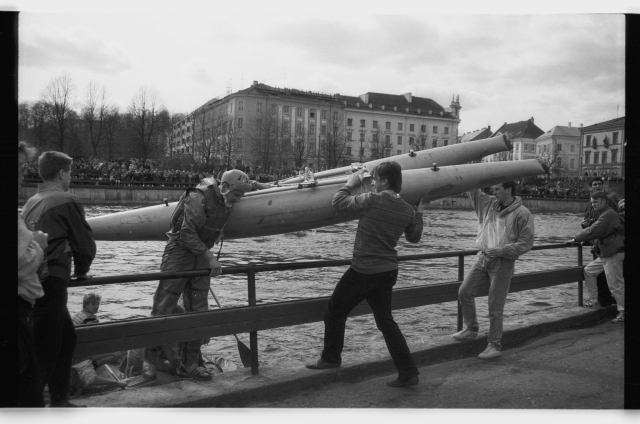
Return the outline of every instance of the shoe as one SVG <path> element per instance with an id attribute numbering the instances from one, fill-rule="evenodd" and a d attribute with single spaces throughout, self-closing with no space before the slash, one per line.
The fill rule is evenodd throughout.
<path id="1" fill-rule="evenodd" d="M 68 401 L 69 400 L 66 400 L 62 401 L 52 402 L 49 407 L 56 408 L 86 408 L 86 405 L 80 405 L 74 404 Z"/>
<path id="2" fill-rule="evenodd" d="M 157 371 L 155 365 L 149 362 L 145 361 L 143 363 L 143 370 L 142 374 L 143 378 L 147 379 L 148 380 L 152 380 L 157 378 Z"/>
<path id="3" fill-rule="evenodd" d="M 417 375 L 409 378 L 404 378 L 402 379 L 399 377 L 395 380 L 386 383 L 388 386 L 393 387 L 407 387 L 417 385 L 419 382 L 419 378 Z"/>
<path id="4" fill-rule="evenodd" d="M 601 302 L 589 300 L 583 305 L 586 307 L 592 308 L 594 309 L 598 309 L 602 308 L 602 307 L 600 303 Z"/>
<path id="5" fill-rule="evenodd" d="M 458 341 L 473 340 L 477 338 L 479 332 L 470 330 L 467 328 L 452 335 L 453 338 Z"/>
<path id="6" fill-rule="evenodd" d="M 187 379 L 193 379 L 192 375 L 187 372 L 183 365 L 179 365 L 181 366 L 173 367 L 168 367 L 168 374 L 175 377 L 180 380 Z"/>
<path id="7" fill-rule="evenodd" d="M 485 350 L 480 354 L 479 353 L 478 358 L 483 359 L 488 359 L 496 357 L 501 355 L 501 351 L 497 349 L 491 344 L 489 344 Z"/>
<path id="8" fill-rule="evenodd" d="M 325 361 L 319 358 L 316 362 L 312 363 L 306 364 L 306 368 L 310 369 L 319 370 L 338 368 L 342 365 L 339 363 L 330 363 Z"/>
<path id="9" fill-rule="evenodd" d="M 624 323 L 625 319 L 624 314 L 624 312 L 619 312 L 616 317 L 611 321 L 614 323 Z"/>
<path id="10" fill-rule="evenodd" d="M 196 380 L 205 381 L 211 381 L 213 378 L 210 374 L 203 369 L 194 364 L 192 369 L 191 370 L 187 369 L 185 370 L 188 375 L 192 378 Z"/>

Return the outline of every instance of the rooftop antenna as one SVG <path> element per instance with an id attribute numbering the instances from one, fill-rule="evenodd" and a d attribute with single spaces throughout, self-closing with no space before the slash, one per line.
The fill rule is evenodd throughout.
<path id="1" fill-rule="evenodd" d="M 617 106 L 617 111 L 616 118 L 618 118 L 619 112 L 619 103 Z"/>

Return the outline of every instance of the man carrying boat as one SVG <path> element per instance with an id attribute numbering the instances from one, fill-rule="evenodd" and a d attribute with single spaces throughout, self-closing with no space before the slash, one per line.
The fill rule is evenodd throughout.
<path id="1" fill-rule="evenodd" d="M 475 339 L 478 335 L 479 327 L 476 314 L 475 295 L 480 287 L 489 283 L 488 305 L 489 313 L 488 347 L 478 356 L 481 360 L 501 356 L 501 340 L 503 329 L 503 311 L 513 274 L 516 259 L 530 250 L 534 242 L 534 221 L 528 209 L 522 205 L 520 197 L 516 195 L 516 185 L 514 180 L 492 186 L 493 196 L 485 194 L 479 188 L 468 193 L 479 221 L 478 233 L 476 244 L 479 249 L 478 260 L 472 267 L 459 289 L 459 301 L 461 306 L 465 328 L 453 335 L 454 340 L 461 341 Z"/>
<path id="2" fill-rule="evenodd" d="M 402 179 L 401 166 L 396 162 L 384 162 L 373 169 L 372 191 L 353 196 L 351 192 L 361 184 L 361 171 L 354 173 L 350 180 L 337 192 L 333 199 L 334 210 L 359 213 L 360 217 L 354 245 L 352 264 L 339 281 L 329 301 L 325 314 L 324 348 L 320 359 L 305 366 L 311 369 L 339 368 L 341 364 L 341 353 L 343 349 L 346 318 L 353 308 L 366 299 L 372 310 L 377 326 L 381 331 L 398 372 L 398 378 L 386 384 L 394 388 L 417 385 L 419 372 L 415 365 L 403 334 L 394 320 L 391 311 L 392 289 L 397 280 L 398 268 L 396 245 L 403 232 L 408 242 L 416 243 L 420 240 L 423 228 L 423 211 L 425 206 L 422 201 L 417 207 L 413 207 L 400 198 Z"/>
<path id="3" fill-rule="evenodd" d="M 154 299 L 151 316 L 172 315 L 181 294 L 186 312 L 208 311 L 208 295 L 210 284 L 210 278 L 221 274 L 221 265 L 210 249 L 223 238 L 223 228 L 234 204 L 238 202 L 245 193 L 255 188 L 268 188 L 263 185 L 250 181 L 246 174 L 238 170 L 231 170 L 222 174 L 220 188 L 213 178 L 205 178 L 194 188 L 188 188 L 181 197 L 170 219 L 169 239 L 162 257 L 161 272 L 172 272 L 211 268 L 210 277 L 182 278 L 160 280 Z M 174 368 L 174 376 L 208 381 L 212 379 L 211 375 L 198 365 L 202 339 L 187 341 L 185 364 L 180 359 L 176 345 L 165 345 L 160 347 Z M 156 378 L 156 363 L 157 349 L 149 349 L 145 350 L 144 377 L 151 379 Z"/>

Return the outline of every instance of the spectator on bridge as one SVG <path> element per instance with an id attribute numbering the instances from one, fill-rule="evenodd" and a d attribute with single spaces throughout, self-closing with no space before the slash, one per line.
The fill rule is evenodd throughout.
<path id="1" fill-rule="evenodd" d="M 597 214 L 597 220 L 587 227 L 573 239 L 569 243 L 581 242 L 589 240 L 593 241 L 594 250 L 597 257 L 584 268 L 585 285 L 593 303 L 596 288 L 596 277 L 604 271 L 609 288 L 616 301 L 618 313 L 613 323 L 624 323 L 625 316 L 624 299 L 624 279 L 623 275 L 624 247 L 624 225 L 617 211 L 609 206 L 610 197 L 602 191 L 596 191 L 591 196 L 591 203 Z"/>
<path id="2" fill-rule="evenodd" d="M 612 294 L 608 285 L 605 273 L 601 272 L 597 279 L 596 288 L 587 286 L 587 294 L 589 298 L 584 304 L 587 307 L 599 308 L 609 306 L 615 302 L 615 298 Z M 613 210 L 617 212 L 618 208 L 619 196 L 615 193 L 605 193 L 603 185 L 603 179 L 599 177 L 595 177 L 590 181 L 590 185 L 592 194 L 598 192 L 604 192 L 607 196 L 607 205 Z M 588 201 L 584 213 L 584 218 L 581 225 L 584 230 L 597 221 L 600 212 L 594 208 L 592 203 Z M 584 244 L 593 246 L 591 249 L 592 259 L 596 260 L 598 256 L 595 251 L 595 240 L 586 240 Z M 592 288 L 594 292 L 589 292 Z"/>
<path id="3" fill-rule="evenodd" d="M 522 205 L 521 198 L 516 195 L 516 184 L 512 181 L 492 186 L 494 196 L 482 193 L 480 189 L 468 192 L 479 221 L 477 241 L 478 253 L 478 260 L 472 267 L 459 289 L 459 301 L 461 306 L 465 328 L 461 331 L 454 334 L 453 338 L 458 341 L 477 339 L 479 328 L 475 305 L 475 295 L 480 287 L 489 284 L 488 306 L 489 318 L 488 347 L 477 357 L 486 359 L 501 356 L 501 340 L 503 329 L 503 311 L 513 274 L 516 259 L 530 250 L 534 242 L 534 221 L 528 209 Z"/>
<path id="4" fill-rule="evenodd" d="M 419 372 L 412 358 L 404 336 L 393 318 L 391 309 L 392 291 L 398 276 L 397 252 L 395 248 L 400 237 L 404 234 L 407 241 L 417 243 L 421 238 L 423 227 L 423 211 L 426 205 L 422 201 L 413 207 L 400 198 L 402 179 L 401 166 L 396 162 L 384 162 L 372 169 L 372 191 L 355 196 L 351 195 L 352 190 L 361 185 L 362 170 L 354 173 L 350 179 L 335 195 L 332 201 L 335 211 L 347 211 L 361 214 L 354 244 L 352 265 L 344 274 L 333 291 L 325 313 L 324 347 L 320 359 L 305 366 L 311 369 L 337 368 L 341 366 L 346 321 L 348 314 L 365 298 L 372 309 L 377 326 L 381 331 L 398 372 L 398 379 L 387 383 L 391 387 L 413 386 L 419 383 Z"/>

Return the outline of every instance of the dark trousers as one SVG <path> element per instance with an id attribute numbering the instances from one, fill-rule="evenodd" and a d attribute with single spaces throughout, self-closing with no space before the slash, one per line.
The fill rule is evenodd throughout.
<path id="1" fill-rule="evenodd" d="M 44 407 L 43 386 L 37 359 L 33 333 L 33 320 L 32 307 L 30 303 L 18 296 L 18 356 L 19 360 L 18 364 L 18 379 L 15 407 Z"/>
<path id="2" fill-rule="evenodd" d="M 606 277 L 604 271 L 597 276 L 597 280 L 598 301 L 602 307 L 613 305 L 615 301 L 609 288 Z M 593 255 L 593 261 L 599 257 L 595 254 L 591 254 Z"/>
<path id="3" fill-rule="evenodd" d="M 70 373 L 73 354 L 76 342 L 76 336 L 75 329 L 67 308 L 67 284 L 64 279 L 49 277 L 41 283 L 45 294 L 42 298 L 37 300 L 34 310 L 34 336 L 38 361 L 43 386 L 48 384 L 51 402 L 61 402 L 68 399 L 70 388 Z"/>
<path id="4" fill-rule="evenodd" d="M 345 324 L 348 315 L 362 300 L 366 299 L 373 312 L 377 327 L 382 333 L 391 356 L 398 371 L 400 378 L 409 378 L 419 374 L 411 355 L 405 339 L 393 317 L 391 311 L 392 289 L 397 280 L 398 270 L 389 271 L 375 274 L 363 274 L 349 268 L 342 277 L 335 288 L 328 304 L 324 319 L 325 326 L 324 347 L 321 358 L 328 363 L 341 363 L 341 355 L 344 345 Z"/>

